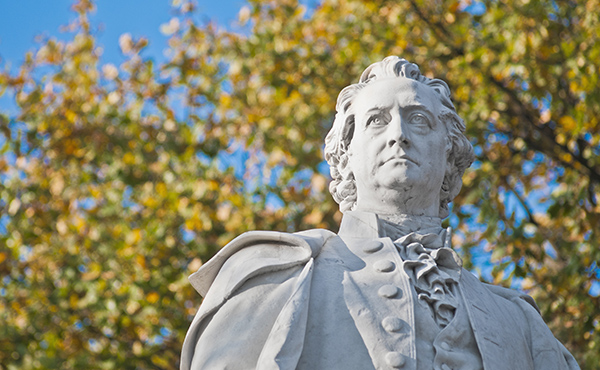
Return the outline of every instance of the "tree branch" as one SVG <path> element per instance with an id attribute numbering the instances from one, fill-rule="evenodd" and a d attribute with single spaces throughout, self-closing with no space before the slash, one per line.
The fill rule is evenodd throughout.
<path id="1" fill-rule="evenodd" d="M 552 129 L 547 126 L 542 126 L 536 123 L 540 119 L 536 115 L 532 114 L 530 109 L 520 100 L 515 91 L 507 87 L 507 85 L 489 74 L 489 80 L 502 91 L 508 95 L 511 103 L 508 109 L 513 116 L 518 117 L 522 124 L 521 127 L 526 129 L 522 138 L 530 147 L 538 150 L 543 153 L 547 154 L 563 165 L 576 171 L 579 171 L 573 164 L 563 159 L 559 152 L 558 154 L 556 149 L 565 154 L 569 154 L 574 161 L 578 163 L 587 170 L 590 181 L 600 184 L 600 170 L 589 164 L 587 160 L 580 155 L 575 154 L 565 145 L 558 143 Z M 536 132 L 547 140 L 537 140 L 534 136 L 533 132 Z"/>
<path id="2" fill-rule="evenodd" d="M 525 211 L 529 222 L 537 227 L 541 226 L 538 223 L 534 218 L 533 214 L 530 209 L 529 205 L 527 204 L 525 200 L 511 183 L 509 177 L 504 177 L 503 179 L 505 184 L 509 189 L 515 196 Z"/>
<path id="3" fill-rule="evenodd" d="M 431 17 L 427 17 L 422 11 L 420 7 L 416 4 L 414 0 L 410 0 L 409 2 L 416 13 L 421 20 L 426 23 L 440 41 L 449 47 L 456 56 L 460 56 L 464 55 L 464 50 L 462 47 L 458 47 L 454 45 L 452 39 L 447 35 L 450 35 L 445 26 L 440 22 L 435 22 L 431 21 Z"/>

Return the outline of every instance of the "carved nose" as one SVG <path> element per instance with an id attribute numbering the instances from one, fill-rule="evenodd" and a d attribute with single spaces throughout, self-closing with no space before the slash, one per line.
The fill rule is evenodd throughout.
<path id="1" fill-rule="evenodd" d="M 397 122 L 394 126 L 391 133 L 391 137 L 388 143 L 390 147 L 397 143 L 398 145 L 403 146 L 408 146 L 410 143 L 407 136 L 403 126 L 401 122 Z"/>

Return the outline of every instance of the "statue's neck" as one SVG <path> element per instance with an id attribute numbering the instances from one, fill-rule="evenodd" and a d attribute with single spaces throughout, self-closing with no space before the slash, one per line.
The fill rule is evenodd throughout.
<path id="1" fill-rule="evenodd" d="M 408 215 L 406 214 L 395 214 L 391 215 L 379 214 L 377 215 L 380 222 L 380 227 L 382 227 L 386 235 L 393 239 L 395 239 L 413 232 L 434 233 L 438 233 L 442 230 L 441 223 L 441 218 L 437 217 Z"/>

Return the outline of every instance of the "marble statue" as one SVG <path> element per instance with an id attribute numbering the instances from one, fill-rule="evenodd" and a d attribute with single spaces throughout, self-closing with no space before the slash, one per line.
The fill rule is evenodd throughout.
<path id="1" fill-rule="evenodd" d="M 254 231 L 243 234 L 227 245 L 190 277 L 191 284 L 205 298 L 187 334 L 183 347 L 180 369 L 303 369 L 346 370 L 350 369 L 473 370 L 527 370 L 580 369 L 573 357 L 548 329 L 531 297 L 515 291 L 482 283 L 472 274 L 462 268 L 462 261 L 451 247 L 451 230 L 441 228 L 441 220 L 448 216 L 448 204 L 461 189 L 463 172 L 473 161 L 473 148 L 464 135 L 465 124 L 455 111 L 446 82 L 423 76 L 416 65 L 397 57 L 389 57 L 366 68 L 358 83 L 344 88 L 338 98 L 334 123 L 326 139 L 325 154 L 333 180 L 329 188 L 344 215 L 338 233 L 320 229 L 293 233 Z"/>

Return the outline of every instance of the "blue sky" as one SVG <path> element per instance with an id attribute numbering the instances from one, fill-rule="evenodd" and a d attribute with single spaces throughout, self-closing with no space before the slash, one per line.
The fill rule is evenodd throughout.
<path id="1" fill-rule="evenodd" d="M 65 25 L 76 16 L 70 8 L 74 0 L 0 0 L 0 66 L 9 65 L 13 68 L 22 63 L 26 52 L 34 49 L 36 36 L 67 38 L 68 36 L 59 31 L 61 25 Z M 150 46 L 145 52 L 146 56 L 160 61 L 168 39 L 158 31 L 161 24 L 167 23 L 172 16 L 170 0 L 96 0 L 97 10 L 92 19 L 95 25 L 103 25 L 97 34 L 98 42 L 104 46 L 103 60 L 107 62 L 118 63 L 122 60 L 118 46 L 118 37 L 124 33 L 131 33 L 134 37 L 145 36 L 150 40 Z M 201 20 L 213 20 L 228 28 L 236 18 L 239 10 L 246 2 L 242 0 L 198 0 L 199 16 Z"/>
<path id="2" fill-rule="evenodd" d="M 160 33 L 160 26 L 168 22 L 173 16 L 170 0 L 96 0 L 96 11 L 92 16 L 92 23 L 96 30 L 97 41 L 103 48 L 102 62 L 118 65 L 125 60 L 120 52 L 118 40 L 122 34 L 129 33 L 134 37 L 148 37 L 149 45 L 142 54 L 159 62 L 165 61 L 163 52 L 167 47 L 167 37 Z M 66 25 L 77 16 L 71 9 L 74 0 L 0 0 L 0 69 L 10 68 L 13 72 L 21 65 L 27 52 L 35 50 L 38 43 L 35 38 L 47 38 L 70 39 L 72 35 L 60 31 L 61 26 Z M 242 0 L 198 0 L 198 20 L 204 22 L 211 20 L 223 27 L 230 28 L 237 17 L 239 10 L 246 2 Z M 7 113 L 14 113 L 15 107 L 12 94 L 0 95 L 0 111 Z"/>

